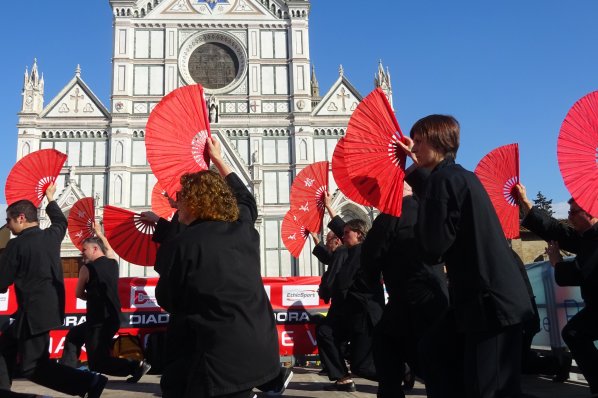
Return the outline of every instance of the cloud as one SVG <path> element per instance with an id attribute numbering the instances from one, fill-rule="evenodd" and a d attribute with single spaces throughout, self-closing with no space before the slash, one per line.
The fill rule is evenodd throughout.
<path id="1" fill-rule="evenodd" d="M 552 210 L 555 212 L 554 217 L 558 219 L 566 219 L 568 216 L 569 204 L 566 202 L 560 202 L 552 204 Z"/>

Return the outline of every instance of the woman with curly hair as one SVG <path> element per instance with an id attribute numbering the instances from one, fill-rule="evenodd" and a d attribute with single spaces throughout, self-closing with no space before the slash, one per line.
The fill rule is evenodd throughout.
<path id="1" fill-rule="evenodd" d="M 160 277 L 156 290 L 157 302 L 171 314 L 167 335 L 168 356 L 161 382 L 164 398 L 199 397 L 245 398 L 252 396 L 251 389 L 281 376 L 277 336 L 272 309 L 264 289 L 260 273 L 259 235 L 253 224 L 258 216 L 255 199 L 239 178 L 224 162 L 220 153 L 220 144 L 214 139 L 207 140 L 210 157 L 220 174 L 210 170 L 181 176 L 182 188 L 178 196 L 178 220 L 187 226 L 185 231 L 160 247 L 155 268 Z"/>

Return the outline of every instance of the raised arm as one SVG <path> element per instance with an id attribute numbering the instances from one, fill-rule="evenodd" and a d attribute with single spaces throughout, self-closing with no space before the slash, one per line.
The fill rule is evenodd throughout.
<path id="1" fill-rule="evenodd" d="M 258 214 L 257 205 L 254 196 L 240 179 L 223 160 L 221 153 L 221 144 L 214 138 L 209 138 L 206 142 L 208 146 L 210 158 L 218 170 L 220 174 L 227 182 L 236 198 L 239 209 L 239 221 L 248 222 L 254 223 L 256 221 Z"/>
<path id="2" fill-rule="evenodd" d="M 103 243 L 106 249 L 105 256 L 111 259 L 116 259 L 116 254 L 105 236 L 102 231 L 101 225 L 98 223 L 94 222 L 93 227 L 96 235 Z"/>
<path id="3" fill-rule="evenodd" d="M 62 211 L 56 202 L 54 196 L 56 191 L 56 187 L 54 184 L 50 184 L 46 190 L 45 195 L 48 201 L 48 204 L 46 208 L 46 212 L 51 222 L 51 226 L 45 230 L 55 236 L 58 241 L 62 241 L 66 233 L 67 227 L 67 220 Z"/>

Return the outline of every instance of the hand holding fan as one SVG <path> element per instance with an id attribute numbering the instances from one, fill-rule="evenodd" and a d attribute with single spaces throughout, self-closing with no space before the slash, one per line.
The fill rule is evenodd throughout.
<path id="1" fill-rule="evenodd" d="M 19 200 L 25 199 L 29 200 L 37 207 L 42 203 L 46 189 L 50 184 L 55 182 L 68 156 L 54 149 L 43 149 L 31 153 L 23 157 L 14 165 L 9 174 L 6 181 L 5 190 L 6 201 L 9 205 Z"/>
<path id="2" fill-rule="evenodd" d="M 507 239 L 515 239 L 519 237 L 519 206 L 515 186 L 520 182 L 519 167 L 519 153 L 517 144 L 511 144 L 496 148 L 487 154 L 479 163 L 474 172 L 477 176 L 486 190 L 494 207 L 504 232 Z"/>
<path id="3" fill-rule="evenodd" d="M 297 216 L 292 211 L 288 211 L 283 219 L 281 226 L 281 234 L 282 240 L 285 246 L 294 257 L 298 258 L 309 236 L 309 232 L 303 224 L 299 220 Z"/>
<path id="4" fill-rule="evenodd" d="M 403 184 L 405 173 L 405 162 L 406 156 L 403 150 L 399 148 L 398 143 L 403 137 L 402 133 L 386 97 L 382 89 L 378 88 L 362 100 L 351 116 L 343 144 L 343 158 L 337 157 L 337 161 L 333 165 L 333 173 L 338 186 L 352 185 L 359 191 L 360 197 L 356 197 L 356 201 L 363 199 L 381 211 L 398 217 L 401 213 Z M 343 167 L 347 171 L 334 170 Z"/>
<path id="5" fill-rule="evenodd" d="M 163 188 L 173 199 L 180 188 L 180 177 L 184 174 L 209 169 L 209 157 L 205 140 L 212 135 L 211 134 L 202 85 L 192 85 L 179 88 L 164 97 L 151 113 L 146 126 L 146 155 L 151 168 Z"/>
<path id="6" fill-rule="evenodd" d="M 93 225 L 95 220 L 95 216 L 94 199 L 90 197 L 86 197 L 79 200 L 74 204 L 70 211 L 68 219 L 68 230 L 69 236 L 74 245 L 80 250 L 83 248 L 82 243 L 85 239 L 95 236 Z"/>
<path id="7" fill-rule="evenodd" d="M 131 211 L 112 206 L 105 206 L 103 219 L 105 234 L 111 246 L 118 255 L 125 260 L 131 263 L 146 266 L 154 266 L 158 244 L 152 241 L 153 233 L 155 229 L 155 224 L 146 222 L 140 220 L 140 215 Z"/>
<path id="8" fill-rule="evenodd" d="M 322 229 L 322 220 L 325 209 L 323 195 L 327 192 L 328 186 L 328 178 L 329 162 L 324 161 L 314 163 L 306 167 L 297 174 L 291 186 L 290 193 L 290 206 L 291 210 L 309 231 L 318 232 Z"/>
<path id="9" fill-rule="evenodd" d="M 598 90 L 585 96 L 575 103 L 568 113 L 562 124 L 557 143 L 557 153 L 560 170 L 565 184 L 571 195 L 579 206 L 594 217 L 598 216 L 598 165 L 597 161 L 598 135 Z"/>

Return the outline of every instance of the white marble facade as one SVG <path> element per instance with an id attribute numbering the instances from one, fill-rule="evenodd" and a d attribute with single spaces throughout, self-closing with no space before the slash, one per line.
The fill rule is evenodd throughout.
<path id="1" fill-rule="evenodd" d="M 22 110 L 19 114 L 17 159 L 36 149 L 54 148 L 68 154 L 68 159 L 59 179 L 59 202 L 66 214 L 77 199 L 90 195 L 97 199 L 99 217 L 105 203 L 142 212 L 151 207 L 151 191 L 156 181 L 145 157 L 144 130 L 149 113 L 165 94 L 185 84 L 204 83 L 213 132 L 222 141 L 226 158 L 254 193 L 258 201 L 260 216 L 257 224 L 262 240 L 262 272 L 263 276 L 320 275 L 321 267 L 311 253 L 311 240 L 299 259 L 292 258 L 280 240 L 280 223 L 289 206 L 289 188 L 294 176 L 309 163 L 331 159 L 336 142 L 343 136 L 350 116 L 362 97 L 346 78 L 341 66 L 337 80 L 322 98 L 311 64 L 309 46 L 310 0 L 108 0 L 114 14 L 113 73 L 110 107 L 105 107 L 83 80 L 78 65 L 72 80 L 44 107 L 44 83 L 36 63 L 25 73 Z M 333 202 L 342 214 L 371 220 L 371 210 L 351 203 L 337 191 Z M 153 269 L 129 264 L 121 260 L 121 276 L 155 276 Z M 379 65 L 375 84 L 382 86 L 392 96 L 388 74 Z M 219 52 L 223 64 L 197 68 L 212 52 Z M 67 237 L 63 245 L 63 257 L 74 257 L 78 253 Z M 331 178 L 332 192 L 337 188 Z"/>

